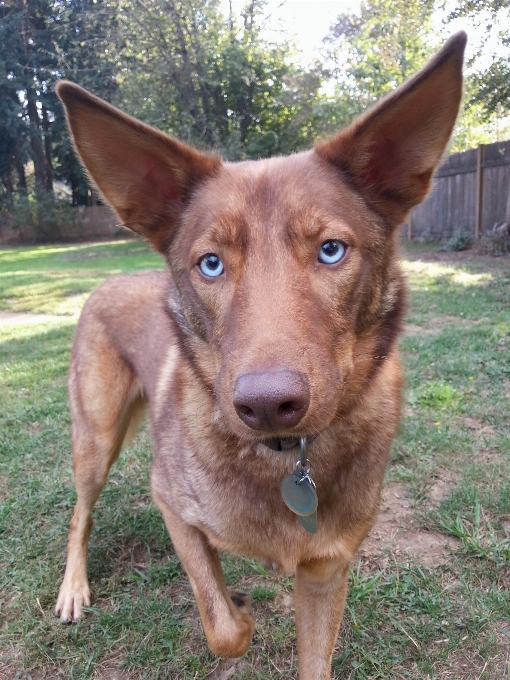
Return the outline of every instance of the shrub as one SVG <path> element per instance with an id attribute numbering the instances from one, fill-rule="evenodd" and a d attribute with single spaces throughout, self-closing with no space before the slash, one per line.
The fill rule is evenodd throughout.
<path id="1" fill-rule="evenodd" d="M 510 253 L 510 223 L 496 223 L 491 231 L 481 239 L 481 243 L 482 251 L 493 256 L 499 256 Z"/>
<path id="2" fill-rule="evenodd" d="M 42 243 L 57 240 L 61 237 L 60 229 L 62 225 L 76 224 L 76 212 L 66 200 L 56 198 L 52 192 L 46 191 L 35 191 L 30 193 L 18 192 L 3 200 L 0 206 L 0 222 L 9 224 L 13 229 L 22 232 L 23 238 L 34 243 Z"/>
<path id="3" fill-rule="evenodd" d="M 473 239 L 470 235 L 465 232 L 461 231 L 456 231 L 448 241 L 441 247 L 440 251 L 462 251 L 467 249 L 473 244 Z"/>

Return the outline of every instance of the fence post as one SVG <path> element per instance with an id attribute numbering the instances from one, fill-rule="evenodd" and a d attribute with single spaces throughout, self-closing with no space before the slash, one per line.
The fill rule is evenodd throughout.
<path id="1" fill-rule="evenodd" d="M 483 168 L 485 144 L 479 144 L 477 150 L 476 180 L 475 209 L 475 215 L 474 236 L 475 240 L 479 240 L 482 228 L 483 189 Z"/>

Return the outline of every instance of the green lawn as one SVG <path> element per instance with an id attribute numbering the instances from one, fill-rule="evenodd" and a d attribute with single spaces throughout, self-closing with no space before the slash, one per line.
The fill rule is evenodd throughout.
<path id="1" fill-rule="evenodd" d="M 290 579 L 267 574 L 254 560 L 223 559 L 228 582 L 251 593 L 258 625 L 250 652 L 237 663 L 214 658 L 207 649 L 191 592 L 149 491 L 150 440 L 146 427 L 120 458 L 96 507 L 89 571 L 94 602 L 86 619 L 77 625 L 63 626 L 53 617 L 55 599 L 63 573 L 68 526 L 74 501 L 70 451 L 70 428 L 65 381 L 76 318 L 87 294 L 108 275 L 162 265 L 161 259 L 138 241 L 0 250 L 0 678 L 245 678 L 295 678 L 296 656 Z M 406 253 L 404 265 L 410 277 L 411 299 L 407 331 L 401 342 L 407 378 L 402 426 L 387 476 L 387 493 L 394 512 L 388 526 L 381 525 L 379 543 L 369 541 L 353 567 L 346 614 L 333 664 L 334 678 L 421 678 L 510 679 L 510 417 L 510 259 L 467 254 L 446 254 L 415 248 Z M 38 319 L 4 313 L 22 311 L 49 315 Z M 405 550 L 409 536 L 417 548 L 409 557 Z"/>

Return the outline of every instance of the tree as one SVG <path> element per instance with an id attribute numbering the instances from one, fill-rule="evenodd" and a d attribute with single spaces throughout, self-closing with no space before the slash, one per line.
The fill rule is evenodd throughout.
<path id="1" fill-rule="evenodd" d="M 53 197 L 54 179 L 68 180 L 73 188 L 73 203 L 87 202 L 90 192 L 81 168 L 70 147 L 62 109 L 54 91 L 54 84 L 59 77 L 68 77 L 93 87 L 100 93 L 111 95 L 116 86 L 113 69 L 109 69 L 106 57 L 111 50 L 115 14 L 106 0 L 16 0 L 11 3 L 0 3 L 0 89 L 4 114 L 0 123 L 0 175 L 4 191 L 4 201 L 10 210 L 15 209 L 18 198 L 23 202 L 28 198 L 36 207 L 40 204 L 38 223 L 40 235 L 44 216 Z M 33 174 L 27 178 L 26 169 L 28 160 L 32 161 Z"/>
<path id="2" fill-rule="evenodd" d="M 70 142 L 61 105 L 54 93 L 54 84 L 58 78 L 66 78 L 115 103 L 118 90 L 117 75 L 119 66 L 117 53 L 119 44 L 117 13 L 118 5 L 108 0 L 66 0 L 59 7 L 52 20 L 55 27 L 55 41 L 56 67 L 52 75 L 49 93 L 53 114 L 52 134 L 55 163 L 55 178 L 70 184 L 73 205 L 82 205 L 91 204 L 92 194 L 89 184 Z"/>
<path id="3" fill-rule="evenodd" d="M 218 149 L 228 159 L 251 158 L 293 151 L 310 145 L 320 112 L 318 92 L 324 78 L 319 64 L 307 71 L 293 64 L 291 46 L 286 42 L 277 44 L 264 37 L 263 25 L 267 19 L 266 0 L 249 0 L 240 17 L 224 16 L 222 0 L 16 0 L 0 4 L 0 90 L 4 114 L 0 123 L 0 202 L 12 212 L 18 203 L 23 206 L 23 216 L 37 213 L 39 236 L 47 235 L 42 226 L 56 181 L 70 185 L 73 206 L 92 202 L 92 193 L 68 138 L 63 111 L 53 89 L 57 78 L 70 79 L 151 124 L 193 144 Z"/>
<path id="4" fill-rule="evenodd" d="M 361 111 L 407 79 L 423 65 L 437 46 L 437 38 L 432 29 L 432 15 L 434 8 L 434 0 L 363 0 L 358 14 L 341 14 L 325 39 L 328 57 L 333 63 L 332 75 L 338 83 L 339 94 L 343 93 L 344 105 L 353 115 Z"/>
<path id="5" fill-rule="evenodd" d="M 122 99 L 127 109 L 144 120 L 184 140 L 199 146 L 216 147 L 229 159 L 264 156 L 297 148 L 308 141 L 308 130 L 321 80 L 320 73 L 308 73 L 292 65 L 290 46 L 286 43 L 275 45 L 264 39 L 262 33 L 266 2 L 262 0 L 250 0 L 238 21 L 230 12 L 230 17 L 224 17 L 219 0 L 125 0 L 120 18 L 123 37 L 122 69 L 119 76 Z"/>
<path id="6" fill-rule="evenodd" d="M 492 62 L 487 68 L 475 71 L 472 77 L 472 86 L 470 95 L 470 104 L 476 105 L 488 114 L 507 115 L 510 111 L 510 0 L 457 0 L 457 5 L 448 17 L 448 21 L 461 17 L 471 17 L 481 29 L 482 47 L 490 43 L 495 56 Z"/>

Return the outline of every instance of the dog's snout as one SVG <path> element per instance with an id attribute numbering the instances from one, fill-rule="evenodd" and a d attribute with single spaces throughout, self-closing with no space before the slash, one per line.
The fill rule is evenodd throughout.
<path id="1" fill-rule="evenodd" d="M 255 430 L 274 430 L 291 428 L 299 423 L 308 409 L 310 401 L 310 393 L 307 378 L 300 373 L 288 370 L 269 372 L 254 372 L 241 375 L 236 382 L 234 390 L 233 403 L 237 414 L 244 423 Z"/>

